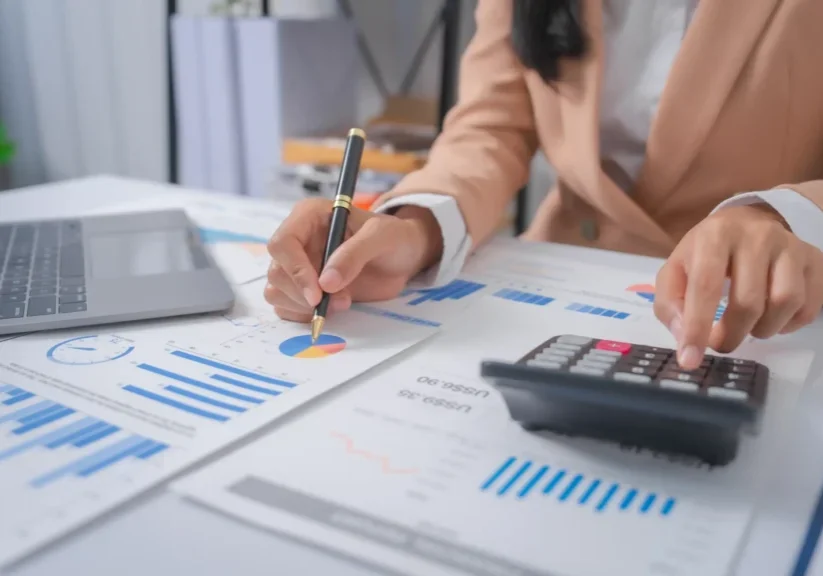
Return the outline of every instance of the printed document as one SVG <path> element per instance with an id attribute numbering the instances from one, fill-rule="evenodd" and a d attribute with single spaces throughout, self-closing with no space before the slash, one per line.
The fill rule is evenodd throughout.
<path id="1" fill-rule="evenodd" d="M 436 324 L 372 312 L 352 311 L 328 319 L 325 333 L 313 345 L 306 326 L 280 321 L 271 313 L 240 304 L 234 314 L 173 321 L 33 335 L 2 342 L 0 353 L 0 565 L 13 561 L 154 485 L 206 455 L 221 448 L 423 340 L 437 331 Z"/>
<path id="2" fill-rule="evenodd" d="M 659 323 L 648 318 L 626 322 L 565 307 L 544 306 L 487 295 L 476 300 L 460 323 L 451 324 L 412 358 L 377 370 L 347 394 L 173 485 L 176 490 L 214 509 L 368 563 L 409 575 L 550 576 L 723 576 L 732 567 L 781 444 L 785 421 L 790 418 L 810 365 L 812 352 L 787 349 L 779 341 L 746 343 L 735 355 L 767 363 L 773 374 L 761 433 L 745 437 L 737 459 L 729 466 L 713 469 L 693 461 L 622 448 L 608 443 L 527 432 L 509 418 L 504 401 L 491 385 L 477 376 L 483 358 L 514 361 L 553 335 L 574 334 L 668 347 L 675 344 Z"/>

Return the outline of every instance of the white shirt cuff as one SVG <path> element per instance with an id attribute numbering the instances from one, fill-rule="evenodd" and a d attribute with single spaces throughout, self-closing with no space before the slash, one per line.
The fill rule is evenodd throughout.
<path id="1" fill-rule="evenodd" d="M 769 191 L 753 192 L 738 195 L 726 200 L 716 207 L 713 212 L 725 207 L 766 203 L 778 212 L 799 239 L 823 251 L 823 211 L 813 202 L 804 196 L 790 189 L 774 189 Z"/>
<path id="2" fill-rule="evenodd" d="M 385 213 L 390 212 L 402 206 L 412 205 L 429 209 L 432 213 L 440 228 L 443 241 L 443 254 L 440 262 L 414 279 L 415 284 L 431 287 L 443 285 L 455 280 L 461 271 L 471 248 L 471 240 L 463 216 L 455 199 L 449 196 L 438 194 L 421 193 L 399 196 L 378 207 L 375 211 L 379 213 Z"/>

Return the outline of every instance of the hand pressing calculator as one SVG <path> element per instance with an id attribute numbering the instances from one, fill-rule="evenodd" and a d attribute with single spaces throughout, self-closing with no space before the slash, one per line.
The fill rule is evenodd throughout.
<path id="1" fill-rule="evenodd" d="M 501 391 L 512 417 L 528 430 L 547 430 L 566 435 L 595 438 L 659 452 L 695 457 L 711 465 L 724 465 L 735 459 L 741 433 L 757 433 L 765 402 L 769 375 L 768 368 L 754 361 L 706 355 L 699 370 L 687 371 L 679 367 L 674 350 L 592 338 L 576 335 L 564 335 L 550 339 L 513 364 L 489 361 L 482 363 L 481 374 Z"/>

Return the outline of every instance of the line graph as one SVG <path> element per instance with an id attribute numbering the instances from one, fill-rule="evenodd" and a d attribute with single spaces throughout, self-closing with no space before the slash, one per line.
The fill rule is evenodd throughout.
<path id="1" fill-rule="evenodd" d="M 379 464 L 382 472 L 387 475 L 411 475 L 419 473 L 419 469 L 415 468 L 400 468 L 393 465 L 389 457 L 373 453 L 369 451 L 358 448 L 352 438 L 344 433 L 336 432 L 330 432 L 332 437 L 339 440 L 343 446 L 346 453 Z"/>

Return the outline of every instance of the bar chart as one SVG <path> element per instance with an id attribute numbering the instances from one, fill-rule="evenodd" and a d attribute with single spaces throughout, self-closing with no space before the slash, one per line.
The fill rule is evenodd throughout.
<path id="1" fill-rule="evenodd" d="M 554 298 L 547 297 L 541 294 L 525 292 L 506 288 L 498 291 L 493 294 L 494 297 L 521 303 L 539 306 L 545 306 L 554 301 Z"/>
<path id="2" fill-rule="evenodd" d="M 97 511 L 118 502 L 162 477 L 164 470 L 182 451 L 178 448 L 55 401 L 16 386 L 0 384 L 0 511 L 0 566 L 70 527 L 87 519 Z"/>
<path id="3" fill-rule="evenodd" d="M 103 473 L 126 459 L 148 460 L 166 450 L 168 445 L 141 436 L 132 434 L 104 421 L 84 415 L 59 403 L 41 398 L 13 386 L 0 386 L 0 393 L 6 397 L 0 404 L 0 466 L 5 477 L 15 465 L 14 460 L 25 457 L 32 452 L 50 452 L 52 457 L 37 458 L 46 468 L 28 479 L 29 486 L 39 489 L 71 476 L 76 479 L 88 478 Z M 50 467 L 54 463 L 62 464 Z"/>
<path id="4" fill-rule="evenodd" d="M 457 301 L 468 297 L 482 290 L 487 285 L 480 283 L 459 279 L 440 287 L 412 290 L 408 290 L 401 294 L 401 298 L 415 296 L 407 302 L 407 306 L 419 306 L 426 303 L 432 302 Z"/>
<path id="5" fill-rule="evenodd" d="M 644 516 L 655 515 L 667 518 L 672 515 L 676 506 L 676 499 L 648 491 L 644 492 L 632 486 L 625 486 L 619 483 L 548 465 L 539 465 L 529 460 L 521 460 L 516 457 L 509 457 L 492 472 L 480 487 L 480 491 L 501 498 L 510 498 L 521 500 L 529 498 L 548 500 L 557 504 L 569 503 L 596 513 L 615 512 L 631 512 Z"/>
<path id="6" fill-rule="evenodd" d="M 135 365 L 136 371 L 133 382 L 124 383 L 122 389 L 129 394 L 188 416 L 219 423 L 225 422 L 296 387 L 297 383 L 270 376 L 255 370 L 249 370 L 230 363 L 181 349 L 168 347 L 165 355 L 154 362 L 140 362 Z"/>
<path id="7" fill-rule="evenodd" d="M 579 303 L 572 303 L 566 306 L 566 310 L 586 314 L 621 320 L 629 318 L 630 314 L 625 312 Z"/>

